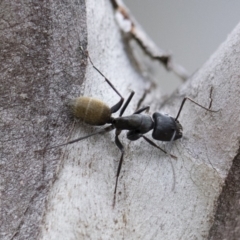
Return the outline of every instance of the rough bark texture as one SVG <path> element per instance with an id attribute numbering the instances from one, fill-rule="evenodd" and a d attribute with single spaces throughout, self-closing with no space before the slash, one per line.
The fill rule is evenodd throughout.
<path id="1" fill-rule="evenodd" d="M 74 124 L 67 116 L 67 111 L 62 105 L 67 98 L 82 95 L 98 97 L 111 106 L 120 99 L 89 64 L 84 78 L 87 61 L 79 50 L 79 46 L 87 48 L 94 63 L 112 82 L 123 96 L 128 96 L 130 90 L 134 90 L 136 95 L 127 110 L 126 115 L 132 113 L 138 105 L 151 105 L 151 112 L 159 111 L 162 104 L 159 100 L 158 89 L 148 89 L 149 84 L 136 72 L 127 56 L 120 32 L 114 18 L 112 6 L 109 1 L 90 1 L 85 1 L 63 2 L 47 1 L 35 4 L 31 2 L 1 2 L 1 87 L 0 103 L 1 111 L 1 189 L 1 239 L 179 239 L 217 239 L 227 237 L 231 239 L 239 238 L 238 194 L 239 168 L 238 160 L 240 127 L 239 115 L 240 109 L 239 67 L 240 63 L 240 24 L 227 40 L 198 72 L 166 102 L 163 110 L 175 116 L 184 96 L 189 96 L 201 104 L 220 111 L 216 113 L 207 112 L 187 101 L 179 119 L 184 127 L 184 138 L 173 143 L 172 153 L 179 158 L 175 161 L 142 140 L 130 143 L 122 132 L 121 139 L 125 148 L 125 159 L 119 181 L 116 205 L 113 210 L 112 204 L 115 176 L 120 153 L 114 143 L 114 133 L 92 137 L 78 143 L 61 148 L 37 152 L 42 148 L 55 145 L 93 132 L 98 127 L 91 127 L 81 123 Z"/>
<path id="2" fill-rule="evenodd" d="M 0 6 L 1 20 L 0 25 L 1 71 L 0 92 L 0 137 L 1 141 L 0 152 L 1 205 L 0 228 L 0 239 L 37 239 L 45 208 L 46 197 L 55 175 L 60 156 L 60 149 L 50 152 L 40 153 L 35 151 L 55 142 L 64 140 L 69 133 L 70 123 L 62 106 L 65 99 L 70 96 L 79 94 L 85 71 L 86 60 L 82 61 L 82 56 L 79 50 L 79 45 L 86 47 L 87 41 L 85 4 L 82 0 L 72 2 L 60 1 L 1 1 Z"/>
<path id="3" fill-rule="evenodd" d="M 217 204 L 217 210 L 215 216 L 214 223 L 210 231 L 209 235 L 209 239 L 213 240 L 224 239 L 239 239 L 240 235 L 240 200 L 239 202 L 240 196 L 240 157 L 239 153 L 234 159 L 231 168 L 225 181 L 225 184 L 219 197 Z"/>

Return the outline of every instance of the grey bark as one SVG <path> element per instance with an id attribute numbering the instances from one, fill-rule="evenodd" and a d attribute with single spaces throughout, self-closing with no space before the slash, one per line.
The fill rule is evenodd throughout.
<path id="1" fill-rule="evenodd" d="M 34 151 L 64 139 L 68 135 L 70 124 L 65 112 L 62 107 L 65 99 L 70 96 L 79 94 L 79 90 L 84 78 L 86 61 L 83 61 L 78 49 L 80 44 L 86 47 L 87 43 L 87 35 L 85 2 L 80 0 L 75 2 L 37 1 L 1 1 L 0 7 L 1 17 L 0 43 L 1 53 L 0 110 L 1 114 L 0 119 L 0 154 L 1 204 L 0 227 L 0 239 L 37 239 L 45 210 L 46 200 L 51 183 L 55 177 L 57 166 L 59 162 L 60 150 L 41 153 Z"/>
<path id="2" fill-rule="evenodd" d="M 239 239 L 238 209 L 239 189 L 239 167 L 238 160 L 240 127 L 239 114 L 240 102 L 239 72 L 240 24 L 202 68 L 165 102 L 164 108 L 160 109 L 162 103 L 159 89 L 149 88 L 149 83 L 140 76 L 128 58 L 119 29 L 115 21 L 112 7 L 108 1 L 87 1 L 86 6 L 84 1 L 66 2 L 23 2 L 10 2 L 1 2 L 2 23 L 1 34 L 1 135 L 1 239 L 160 239 L 217 239 L 227 237 L 231 239 Z M 120 154 L 114 143 L 114 133 L 93 137 L 81 142 L 61 148 L 43 151 L 37 151 L 90 133 L 98 128 L 81 123 L 75 123 L 68 116 L 64 103 L 66 99 L 82 95 L 98 97 L 111 106 L 120 99 L 93 68 L 87 64 L 87 60 L 79 50 L 79 46 L 87 48 L 94 63 L 112 82 L 124 97 L 129 95 L 131 89 L 137 93 L 125 114 L 131 114 L 139 104 L 151 106 L 151 113 L 162 110 L 175 116 L 183 97 L 188 96 L 205 106 L 211 105 L 212 109 L 221 110 L 217 113 L 209 113 L 188 102 L 179 119 L 184 127 L 184 139 L 174 142 L 172 152 L 179 159 L 173 160 L 142 140 L 131 142 L 127 141 L 124 132 L 121 137 L 126 153 L 119 182 L 116 206 L 112 209 L 112 202 L 116 171 Z"/>

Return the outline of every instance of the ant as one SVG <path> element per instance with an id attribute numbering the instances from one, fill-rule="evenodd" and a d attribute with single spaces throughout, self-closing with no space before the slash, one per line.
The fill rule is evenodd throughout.
<path id="1" fill-rule="evenodd" d="M 127 130 L 127 138 L 131 141 L 135 141 L 142 138 L 150 144 L 173 158 L 177 157 L 164 150 L 154 143 L 151 139 L 147 138 L 144 134 L 152 130 L 152 138 L 156 140 L 170 142 L 182 138 L 182 126 L 178 120 L 179 117 L 186 100 L 188 100 L 209 112 L 219 112 L 217 111 L 211 110 L 203 106 L 191 99 L 187 97 L 183 99 L 176 117 L 174 118 L 168 115 L 157 112 L 153 113 L 152 118 L 150 115 L 142 114 L 141 113 L 149 110 L 150 106 L 143 107 L 134 112 L 132 115 L 126 116 L 122 116 L 128 106 L 134 95 L 134 91 L 131 92 L 125 103 L 124 102 L 124 98 L 107 78 L 93 63 L 88 53 L 85 54 L 82 48 L 80 47 L 82 51 L 88 58 L 92 66 L 105 80 L 108 84 L 116 93 L 121 98 L 115 105 L 110 108 L 108 105 L 101 101 L 91 97 L 80 97 L 70 100 L 68 104 L 70 111 L 75 118 L 77 118 L 90 125 L 98 126 L 108 124 L 110 125 L 93 133 L 59 145 L 48 148 L 49 149 L 74 143 L 98 134 L 109 132 L 115 129 L 115 143 L 121 152 L 120 160 L 118 166 L 114 191 L 113 208 L 115 204 L 118 181 L 121 170 L 124 154 L 124 147 L 120 141 L 119 136 L 122 130 Z M 112 117 L 112 114 L 120 110 L 119 116 L 116 118 Z"/>

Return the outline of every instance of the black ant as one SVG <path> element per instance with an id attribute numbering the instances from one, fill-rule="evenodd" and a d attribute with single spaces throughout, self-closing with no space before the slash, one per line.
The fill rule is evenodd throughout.
<path id="1" fill-rule="evenodd" d="M 98 126 L 107 124 L 111 124 L 111 125 L 86 136 L 78 138 L 62 144 L 48 148 L 49 149 L 74 143 L 98 134 L 109 132 L 115 129 L 115 143 L 121 152 L 120 160 L 118 166 L 114 191 L 113 207 L 115 204 L 116 195 L 118 180 L 123 162 L 124 148 L 119 139 L 119 136 L 122 130 L 128 130 L 127 137 L 131 142 L 142 138 L 153 146 L 159 149 L 166 154 L 170 155 L 172 158 L 176 158 L 175 156 L 170 154 L 158 146 L 151 140 L 143 135 L 153 129 L 152 135 L 153 139 L 170 142 L 182 138 L 182 127 L 178 120 L 179 116 L 186 101 L 189 100 L 193 103 L 206 110 L 212 112 L 216 112 L 218 111 L 211 110 L 199 104 L 193 100 L 187 97 L 183 99 L 176 117 L 174 118 L 168 115 L 156 112 L 152 116 L 140 114 L 143 112 L 149 110 L 150 106 L 143 107 L 134 112 L 132 115 L 122 117 L 134 94 L 133 90 L 130 94 L 125 103 L 122 96 L 113 85 L 100 71 L 93 63 L 87 52 L 87 56 L 92 66 L 105 80 L 116 93 L 120 97 L 120 101 L 110 108 L 110 107 L 101 101 L 91 97 L 80 97 L 70 100 L 69 104 L 68 104 L 73 115 L 75 117 L 90 125 Z M 116 118 L 112 117 L 112 114 L 120 110 L 119 117 Z"/>

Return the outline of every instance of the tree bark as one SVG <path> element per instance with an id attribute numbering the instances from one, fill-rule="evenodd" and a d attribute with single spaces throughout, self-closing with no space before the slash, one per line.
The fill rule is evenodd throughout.
<path id="1" fill-rule="evenodd" d="M 149 82 L 143 79 L 129 59 L 122 37 L 114 17 L 114 12 L 110 2 L 102 1 L 54 2 L 45 1 L 36 4 L 32 3 L 2 2 L 1 59 L 1 135 L 1 239 L 208 239 L 218 239 L 226 236 L 230 239 L 236 239 L 240 236 L 238 220 L 239 178 L 239 166 L 238 161 L 240 126 L 239 116 L 240 104 L 239 100 L 240 26 L 239 24 L 226 41 L 198 72 L 193 76 L 163 104 L 158 88 L 149 87 Z M 174 160 L 143 140 L 129 143 L 124 132 L 119 136 L 125 148 L 125 156 L 119 180 L 115 209 L 112 205 L 115 180 L 120 153 L 114 142 L 114 132 L 92 137 L 77 143 L 49 150 L 47 148 L 93 132 L 102 127 L 92 127 L 80 122 L 74 122 L 68 116 L 64 103 L 67 99 L 81 95 L 97 97 L 112 107 L 120 99 L 88 62 L 80 47 L 87 49 L 94 63 L 126 99 L 132 89 L 136 93 L 124 115 L 132 114 L 138 106 L 150 105 L 150 114 L 156 111 L 166 111 L 175 118 L 183 98 L 187 96 L 207 107 L 220 111 L 216 113 L 208 112 L 189 102 L 185 104 L 179 119 L 183 126 L 184 138 L 173 143 L 171 152 L 179 159 Z M 156 142 L 160 147 L 165 145 L 160 142 Z"/>
<path id="2" fill-rule="evenodd" d="M 66 98 L 79 94 L 85 73 L 86 60 L 82 59 L 79 49 L 79 45 L 86 47 L 87 43 L 86 10 L 84 0 L 72 2 L 40 1 L 0 1 L 1 21 L 0 39 L 1 57 L 0 117 L 1 139 L 0 155 L 1 165 L 0 171 L 1 185 L 1 200 L 0 239 L 37 239 L 46 207 L 46 198 L 49 192 L 49 188 L 55 176 L 61 153 L 59 149 L 55 151 L 42 153 L 35 151 L 65 139 L 69 133 L 70 125 L 66 112 L 62 106 Z"/>

